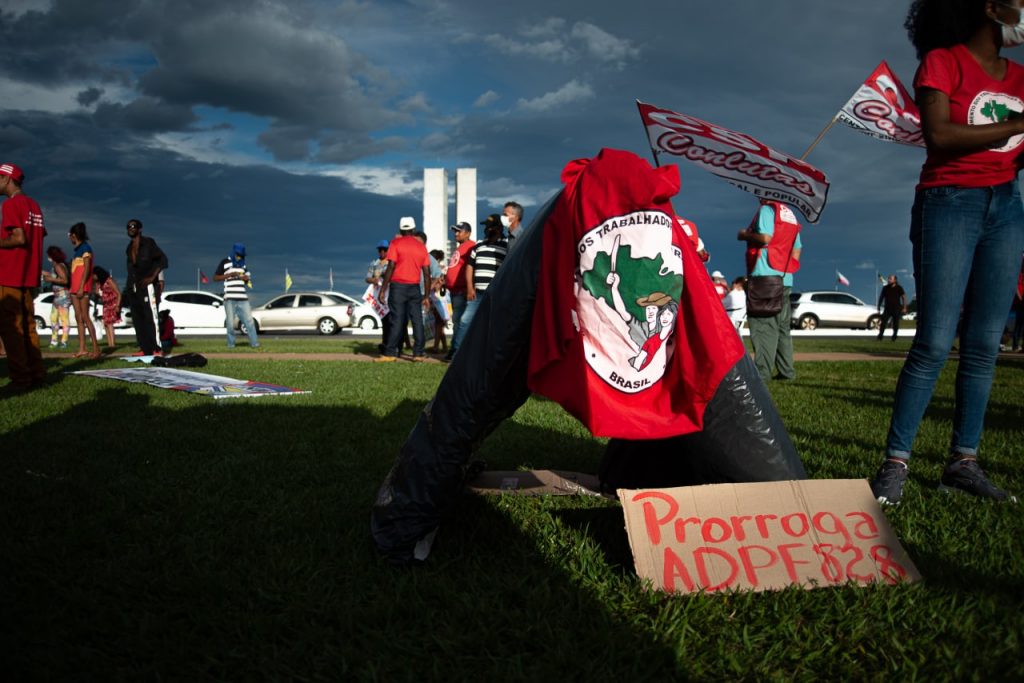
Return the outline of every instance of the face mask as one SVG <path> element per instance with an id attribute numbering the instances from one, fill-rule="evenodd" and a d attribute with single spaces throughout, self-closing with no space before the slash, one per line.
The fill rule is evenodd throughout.
<path id="1" fill-rule="evenodd" d="M 1018 46 L 1024 43 L 1024 11 L 1017 7 L 1004 3 L 999 3 L 1018 10 L 1018 22 L 1015 24 L 1005 24 L 997 20 L 1001 27 L 1002 33 L 1003 46 L 1008 48 Z"/>
<path id="2" fill-rule="evenodd" d="M 502 225 L 506 228 L 510 227 L 511 221 L 509 217 L 505 215 L 501 215 L 501 221 Z"/>

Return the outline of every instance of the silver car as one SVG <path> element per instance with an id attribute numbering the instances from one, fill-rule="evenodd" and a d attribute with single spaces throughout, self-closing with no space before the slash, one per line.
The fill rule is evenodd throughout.
<path id="1" fill-rule="evenodd" d="M 869 306 L 855 296 L 843 292 L 831 291 L 816 291 L 814 292 L 791 293 L 791 326 L 798 329 L 813 330 L 822 327 L 866 328 L 873 330 L 879 327 L 881 316 L 874 307 Z"/>
<path id="2" fill-rule="evenodd" d="M 261 306 L 252 309 L 252 315 L 258 331 L 316 331 L 324 335 L 332 335 L 351 324 L 353 308 L 351 304 L 339 302 L 331 297 L 317 292 L 298 292 L 277 296 Z"/>
<path id="3" fill-rule="evenodd" d="M 382 323 L 380 318 L 376 311 L 368 304 L 349 295 L 339 292 L 330 292 L 326 291 L 321 293 L 343 303 L 351 304 L 353 308 L 351 325 L 359 328 L 363 330 L 375 330 L 381 327 Z"/>

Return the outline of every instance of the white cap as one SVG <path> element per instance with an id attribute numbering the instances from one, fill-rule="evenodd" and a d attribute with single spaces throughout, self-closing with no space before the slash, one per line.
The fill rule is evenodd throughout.
<path id="1" fill-rule="evenodd" d="M 406 216 L 400 219 L 400 230 L 405 231 L 415 230 L 416 225 L 415 221 L 413 217 Z"/>
<path id="2" fill-rule="evenodd" d="M 723 274 L 720 271 L 716 270 L 712 272 L 711 277 L 714 279 L 720 278 L 721 279 L 725 279 Z"/>

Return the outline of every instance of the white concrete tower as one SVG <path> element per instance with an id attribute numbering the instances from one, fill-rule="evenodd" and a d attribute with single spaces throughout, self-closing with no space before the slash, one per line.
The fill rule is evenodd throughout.
<path id="1" fill-rule="evenodd" d="M 447 171 L 442 168 L 424 168 L 423 195 L 423 214 L 422 229 L 427 237 L 427 250 L 440 249 L 447 251 L 449 227 L 448 215 L 449 201 Z"/>
<path id="2" fill-rule="evenodd" d="M 456 222 L 468 222 L 472 227 L 472 238 L 475 242 L 477 238 L 478 221 L 477 216 L 477 168 L 459 168 L 456 172 Z M 453 236 L 449 235 L 450 241 Z"/>

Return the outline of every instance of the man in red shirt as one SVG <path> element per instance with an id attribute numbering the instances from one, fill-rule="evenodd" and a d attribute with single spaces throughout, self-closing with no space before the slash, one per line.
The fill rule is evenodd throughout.
<path id="1" fill-rule="evenodd" d="M 454 234 L 457 247 L 450 258 L 445 278 L 445 285 L 451 295 L 453 328 L 452 338 L 453 342 L 448 353 L 444 359 L 447 363 L 453 358 L 456 348 L 454 340 L 457 336 L 462 318 L 467 305 L 467 287 L 465 266 L 468 254 L 477 243 L 470 238 L 472 229 L 469 223 L 461 222 L 449 228 Z"/>
<path id="2" fill-rule="evenodd" d="M 33 291 L 40 285 L 43 239 L 46 234 L 40 206 L 21 191 L 25 174 L 14 164 L 0 164 L 0 191 L 6 198 L 0 209 L 0 306 L 0 335 L 6 348 L 11 385 L 14 391 L 26 391 L 45 382 L 45 373 L 35 325 Z"/>
<path id="3" fill-rule="evenodd" d="M 400 221 L 400 236 L 391 241 L 386 257 L 389 263 L 384 275 L 380 297 L 387 302 L 393 318 L 391 332 L 384 352 L 377 360 L 381 362 L 392 362 L 397 359 L 408 320 L 413 322 L 413 361 L 423 361 L 425 341 L 422 312 L 428 301 L 427 295 L 430 291 L 430 258 L 424 243 L 413 235 L 415 224 L 413 217 L 403 217 Z"/>

